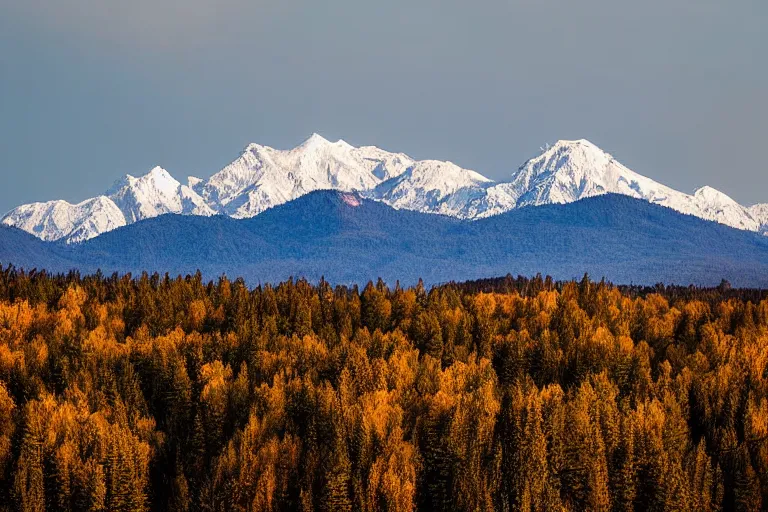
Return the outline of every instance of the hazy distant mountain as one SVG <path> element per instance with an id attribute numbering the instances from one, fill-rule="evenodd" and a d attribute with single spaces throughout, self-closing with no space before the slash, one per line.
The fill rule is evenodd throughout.
<path id="1" fill-rule="evenodd" d="M 589 273 L 596 278 L 605 277 L 615 282 L 653 284 L 657 282 L 714 285 L 724 278 L 739 286 L 768 287 L 768 238 L 678 213 L 670 209 L 613 193 L 568 204 L 516 209 L 494 217 L 471 221 L 392 208 L 380 202 L 367 200 L 354 193 L 316 191 L 250 219 L 237 220 L 224 216 L 211 217 L 166 215 L 129 225 L 76 245 L 45 243 L 9 227 L 0 230 L 0 262 L 63 271 L 72 267 L 91 272 L 99 268 L 108 273 L 144 270 L 187 274 L 199 269 L 212 278 L 224 273 L 232 277 L 243 276 L 252 284 L 301 276 L 315 280 L 323 276 L 336 283 L 362 282 L 380 277 L 391 282 L 414 283 L 420 276 L 430 283 L 503 275 L 546 273 L 563 280 Z"/>
<path id="2" fill-rule="evenodd" d="M 292 150 L 279 150 L 256 144 L 249 144 L 238 158 L 206 180 L 190 177 L 187 185 L 182 185 L 158 166 L 140 179 L 127 175 L 102 196 L 75 205 L 61 201 L 23 205 L 6 214 L 1 223 L 21 228 L 44 240 L 83 241 L 127 224 L 169 213 L 209 216 L 217 213 L 236 218 L 249 218 L 315 190 L 356 191 L 397 208 L 447 215 L 462 219 L 479 219 L 503 213 L 519 207 L 569 203 L 585 198 L 610 193 L 626 195 L 744 230 L 768 232 L 768 208 L 761 204 L 748 209 L 712 187 L 701 187 L 693 195 L 674 190 L 628 169 L 603 150 L 586 140 L 560 141 L 526 162 L 504 182 L 496 183 L 478 173 L 447 162 L 431 160 L 416 161 L 401 153 L 391 153 L 372 146 L 355 147 L 343 141 L 331 142 L 315 134 Z"/>
<path id="3" fill-rule="evenodd" d="M 61 244 L 43 241 L 20 229 L 13 227 L 0 226 L 0 265 L 16 264 L 30 270 L 34 268 L 43 269 L 59 272 L 64 272 L 74 268 L 91 269 L 81 261 L 67 259 L 67 255 L 75 256 Z"/>

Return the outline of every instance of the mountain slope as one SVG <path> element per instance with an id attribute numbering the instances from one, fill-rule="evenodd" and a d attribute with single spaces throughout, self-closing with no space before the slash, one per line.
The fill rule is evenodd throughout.
<path id="1" fill-rule="evenodd" d="M 370 196 L 398 209 L 405 209 L 428 213 L 438 213 L 459 218 L 471 218 L 475 215 L 466 208 L 474 198 L 483 196 L 486 189 L 494 183 L 475 171 L 463 169 L 452 163 L 428 160 L 417 162 L 400 175 L 383 182 L 371 192 Z"/>
<path id="2" fill-rule="evenodd" d="M 605 277 L 616 282 L 653 284 L 657 282 L 714 285 L 724 278 L 739 286 L 768 286 L 768 239 L 625 196 L 611 194 L 567 204 L 518 209 L 486 219 L 469 222 L 448 217 L 394 209 L 382 203 L 361 198 L 358 194 L 318 191 L 269 210 L 252 219 L 236 220 L 223 216 L 207 217 L 166 215 L 123 227 L 78 245 L 41 244 L 47 249 L 4 256 L 17 265 L 28 267 L 51 261 L 53 270 L 68 270 L 66 262 L 76 261 L 82 271 L 135 272 L 144 270 L 187 274 L 200 269 L 207 275 L 243 276 L 252 284 L 300 275 L 314 280 L 324 276 L 334 282 L 362 282 L 380 277 L 392 282 L 414 283 L 420 276 L 428 283 L 479 278 L 497 275 L 546 273 L 562 280 L 580 276 L 586 271 L 596 278 Z"/>
<path id="3" fill-rule="evenodd" d="M 85 269 L 92 268 L 81 261 L 70 260 L 60 245 L 50 242 L 46 242 L 18 228 L 0 225 L 0 265 L 17 264 L 27 269 L 46 269 L 59 272 L 65 272 L 73 268 L 81 267 Z"/>
<path id="4" fill-rule="evenodd" d="M 705 186 L 696 190 L 693 195 L 696 206 L 698 211 L 693 213 L 700 217 L 711 220 L 740 229 L 751 231 L 758 231 L 760 227 L 761 223 L 754 217 L 749 209 L 744 207 L 725 194 L 711 187 Z"/>

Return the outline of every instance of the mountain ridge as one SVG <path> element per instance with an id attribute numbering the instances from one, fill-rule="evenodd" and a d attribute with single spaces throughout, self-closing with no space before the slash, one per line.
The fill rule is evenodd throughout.
<path id="1" fill-rule="evenodd" d="M 627 168 L 611 155 L 585 139 L 559 141 L 526 161 L 504 181 L 496 182 L 475 171 L 437 160 L 415 160 L 402 153 L 392 153 L 373 146 L 355 147 L 342 140 L 332 142 L 315 133 L 293 149 L 281 150 L 254 143 L 248 144 L 235 160 L 205 180 L 190 176 L 183 185 L 160 166 L 137 178 L 127 174 L 101 195 L 74 205 L 63 201 L 25 204 L 13 209 L 2 218 L 1 223 L 18 227 L 44 240 L 78 243 L 124 225 L 169 213 L 209 216 L 219 214 L 237 218 L 248 218 L 314 191 L 327 189 L 359 192 L 366 198 L 381 201 L 395 208 L 442 214 L 472 220 L 493 216 L 521 207 L 569 203 L 597 195 L 616 193 L 640 199 L 740 229 L 768 234 L 768 205 L 742 206 L 725 194 L 710 187 L 702 187 L 690 194 L 675 190 Z"/>

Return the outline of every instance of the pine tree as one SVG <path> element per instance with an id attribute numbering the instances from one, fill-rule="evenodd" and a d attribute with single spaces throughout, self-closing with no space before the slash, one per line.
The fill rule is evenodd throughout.
<path id="1" fill-rule="evenodd" d="M 351 468 L 347 452 L 347 448 L 340 435 L 337 434 L 331 452 L 327 461 L 324 473 L 324 479 L 319 510 L 329 512 L 333 511 L 348 512 L 352 510 L 352 504 L 350 498 L 350 472 Z"/>
<path id="2" fill-rule="evenodd" d="M 627 418 L 622 423 L 621 434 L 618 447 L 614 454 L 609 477 L 611 481 L 611 488 L 613 499 L 613 509 L 617 512 L 630 512 L 634 510 L 634 502 L 636 498 L 637 459 L 635 449 L 635 430 L 632 421 Z"/>
<path id="3" fill-rule="evenodd" d="M 753 468 L 746 449 L 743 445 L 738 451 L 736 455 L 736 472 L 734 476 L 734 510 L 744 512 L 761 510 L 762 506 L 762 500 L 760 492 L 760 482 Z"/>
<path id="4" fill-rule="evenodd" d="M 25 512 L 42 512 L 46 509 L 45 488 L 45 479 L 43 463 L 46 428 L 44 415 L 48 412 L 44 410 L 44 405 L 38 402 L 33 402 L 27 405 L 25 412 L 22 443 L 19 458 L 16 464 L 13 492 L 18 510 Z"/>

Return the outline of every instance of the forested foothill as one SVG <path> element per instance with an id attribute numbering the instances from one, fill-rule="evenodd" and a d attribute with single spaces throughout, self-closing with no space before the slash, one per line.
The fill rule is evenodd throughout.
<path id="1" fill-rule="evenodd" d="M 718 288 L 617 286 L 588 279 L 558 283 L 548 278 L 505 278 L 431 287 L 370 283 L 360 288 L 294 280 L 251 288 L 241 280 L 204 281 L 199 273 L 187 277 L 50 274 L 0 267 L 0 510 L 139 511 L 143 510 L 498 511 L 668 511 L 765 510 L 768 506 L 768 295 L 760 290 L 733 289 L 725 281 Z"/>

